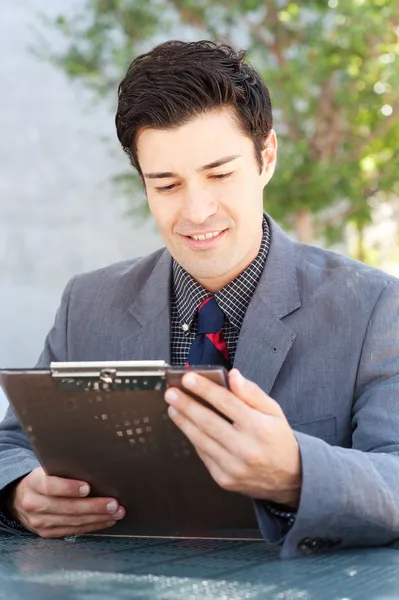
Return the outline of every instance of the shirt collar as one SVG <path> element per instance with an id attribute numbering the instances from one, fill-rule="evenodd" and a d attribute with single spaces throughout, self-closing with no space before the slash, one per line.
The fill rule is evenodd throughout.
<path id="1" fill-rule="evenodd" d="M 218 304 L 228 319 L 236 328 L 240 330 L 250 301 L 256 288 L 265 265 L 271 241 L 269 223 L 264 215 L 263 220 L 263 234 L 259 252 L 257 256 L 243 272 L 214 295 Z M 186 272 L 180 264 L 173 260 L 172 272 L 173 280 L 173 292 L 175 300 L 178 319 L 182 327 L 186 325 L 191 325 L 196 315 L 198 305 L 211 294 L 206 290 Z"/>

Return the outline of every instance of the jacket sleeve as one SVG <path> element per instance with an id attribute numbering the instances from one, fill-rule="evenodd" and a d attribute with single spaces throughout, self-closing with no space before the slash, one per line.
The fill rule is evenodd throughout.
<path id="1" fill-rule="evenodd" d="M 399 281 L 390 281 L 383 290 L 374 308 L 365 334 L 354 393 L 352 417 L 352 448 L 334 447 L 319 439 L 296 431 L 301 454 L 303 479 L 300 501 L 294 526 L 282 537 L 276 522 L 260 503 L 255 503 L 259 524 L 264 537 L 272 542 L 282 544 L 281 557 L 295 557 L 335 548 L 386 545 L 399 538 Z"/>
<path id="2" fill-rule="evenodd" d="M 27 474 L 40 465 L 38 460 L 28 441 L 12 408 L 9 407 L 3 421 L 0 423 L 0 512 L 4 506 L 4 494 L 1 495 L 9 485 Z M 56 315 L 55 322 L 45 341 L 45 346 L 36 366 L 43 368 L 48 367 L 52 361 L 68 361 L 67 335 L 69 298 L 73 284 L 72 279 L 66 287 L 62 297 L 61 303 Z"/>

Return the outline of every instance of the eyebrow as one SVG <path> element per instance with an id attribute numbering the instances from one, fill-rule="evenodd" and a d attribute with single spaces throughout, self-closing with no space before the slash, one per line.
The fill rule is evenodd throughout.
<path id="1" fill-rule="evenodd" d="M 234 155 L 232 156 L 224 157 L 212 162 L 205 165 L 197 169 L 197 172 L 201 172 L 221 166 L 236 159 L 240 157 L 240 155 Z M 178 177 L 178 174 L 173 172 L 157 172 L 153 173 L 145 173 L 143 177 L 150 179 L 167 178 Z"/>

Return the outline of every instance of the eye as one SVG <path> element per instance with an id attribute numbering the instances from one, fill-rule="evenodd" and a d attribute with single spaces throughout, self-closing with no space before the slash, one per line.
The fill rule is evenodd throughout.
<path id="1" fill-rule="evenodd" d="M 229 172 L 229 173 L 218 174 L 211 176 L 213 179 L 220 180 L 226 179 L 232 176 L 233 174 L 233 172 Z"/>
<path id="2" fill-rule="evenodd" d="M 170 185 L 162 187 L 157 187 L 155 188 L 158 193 L 165 193 L 173 190 L 176 186 L 176 184 L 170 184 Z"/>

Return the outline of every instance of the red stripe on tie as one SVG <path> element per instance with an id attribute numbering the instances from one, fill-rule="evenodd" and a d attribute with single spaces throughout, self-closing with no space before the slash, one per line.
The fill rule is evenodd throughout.
<path id="1" fill-rule="evenodd" d="M 209 297 L 202 301 L 198 308 L 198 311 L 200 311 L 203 306 L 212 299 L 212 296 Z"/>
<path id="2" fill-rule="evenodd" d="M 221 331 L 217 333 L 206 334 L 206 336 L 213 344 L 222 354 L 228 361 L 229 359 L 229 355 L 228 348 Z"/>

